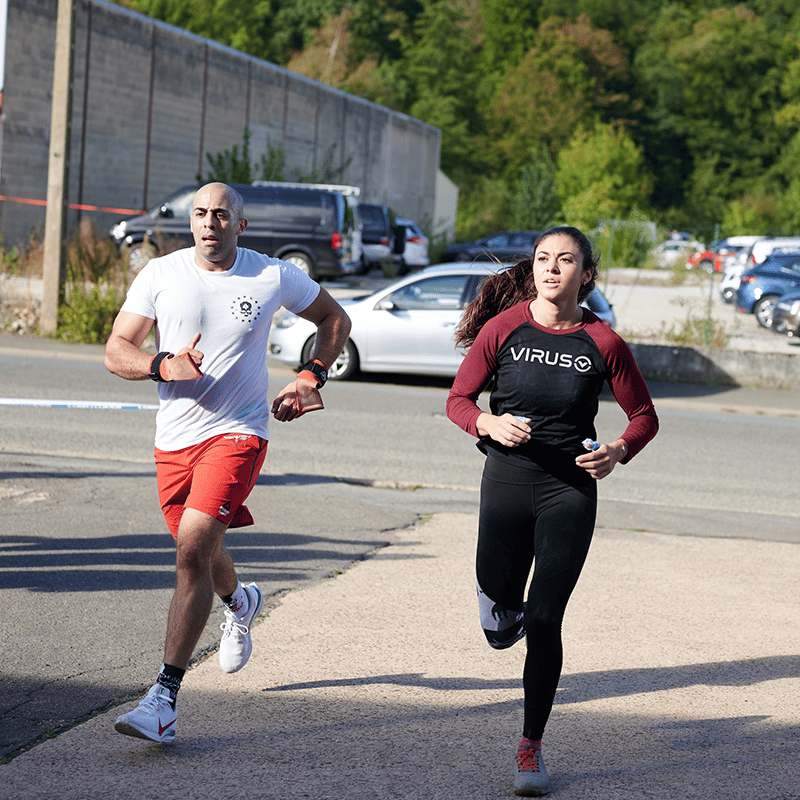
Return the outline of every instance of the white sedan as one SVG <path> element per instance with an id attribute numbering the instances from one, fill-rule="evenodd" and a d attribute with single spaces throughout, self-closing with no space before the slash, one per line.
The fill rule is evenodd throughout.
<path id="1" fill-rule="evenodd" d="M 474 299 L 483 280 L 495 270 L 495 265 L 486 262 L 477 264 L 453 263 L 430 267 L 398 281 L 370 295 L 338 300 L 351 318 L 352 330 L 343 352 L 329 371 L 329 379 L 350 379 L 359 371 L 454 376 L 463 358 L 463 352 L 455 346 L 453 334 L 466 306 Z M 277 360 L 298 367 L 311 357 L 316 329 L 313 324 L 285 310 L 276 316 L 268 353 Z M 612 327 L 616 324 L 613 309 L 599 290 L 595 289 L 584 304 Z"/>

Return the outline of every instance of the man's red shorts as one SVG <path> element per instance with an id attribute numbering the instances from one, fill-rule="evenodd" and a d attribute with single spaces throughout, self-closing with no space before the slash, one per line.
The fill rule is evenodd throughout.
<path id="1" fill-rule="evenodd" d="M 171 533 L 175 538 L 185 508 L 192 508 L 227 523 L 229 528 L 243 527 L 254 523 L 253 518 L 243 504 L 255 484 L 266 455 L 268 441 L 254 435 L 231 433 L 218 435 L 198 444 L 175 451 L 163 451 L 155 448 L 159 498 L 163 513 Z"/>

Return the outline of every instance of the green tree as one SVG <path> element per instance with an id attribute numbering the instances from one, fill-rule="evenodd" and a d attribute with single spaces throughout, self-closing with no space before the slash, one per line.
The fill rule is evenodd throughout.
<path id="1" fill-rule="evenodd" d="M 446 0 L 426 0 L 422 13 L 418 16 L 414 25 L 414 40 L 405 46 L 403 73 L 408 82 L 411 101 L 407 113 L 442 130 L 440 163 L 443 170 L 459 183 L 482 168 L 481 155 L 476 135 L 480 130 L 480 118 L 476 110 L 476 87 L 473 79 L 478 49 L 476 32 L 472 26 L 470 19 L 458 5 Z"/>
<path id="2" fill-rule="evenodd" d="M 556 168 L 545 147 L 541 146 L 533 154 L 532 160 L 522 168 L 516 193 L 514 194 L 511 205 L 510 227 L 522 230 L 544 230 L 553 225 L 559 216 L 561 208 L 558 196 L 556 174 Z"/>
<path id="3" fill-rule="evenodd" d="M 666 6 L 634 60 L 634 73 L 638 89 L 645 98 L 640 139 L 650 156 L 660 191 L 653 200 L 661 207 L 683 207 L 685 219 L 707 224 L 719 221 L 720 210 L 733 198 L 749 190 L 767 171 L 781 146 L 781 135 L 773 122 L 781 103 L 780 86 L 786 63 L 786 51 L 780 40 L 747 7 L 719 8 L 695 15 L 674 5 Z"/>
<path id="4" fill-rule="evenodd" d="M 602 220 L 626 219 L 636 210 L 646 206 L 650 194 L 651 184 L 642 153 L 630 136 L 618 126 L 598 124 L 592 132 L 579 131 L 557 157 L 557 174 L 558 190 L 565 219 L 569 223 L 588 229 L 596 227 Z"/>
<path id="5" fill-rule="evenodd" d="M 303 49 L 310 41 L 315 28 L 320 26 L 329 15 L 341 12 L 345 0 L 257 0 L 247 3 L 237 0 L 128 0 L 129 6 L 143 13 L 255 56 L 284 65 L 294 51 Z"/>
<path id="6" fill-rule="evenodd" d="M 511 4 L 506 0 L 480 0 L 479 6 L 484 28 L 482 44 L 478 64 L 482 80 L 486 80 L 488 92 L 493 92 L 495 86 L 509 68 L 517 66 L 535 43 L 542 5 L 541 0 L 520 0 Z"/>
<path id="7" fill-rule="evenodd" d="M 776 228 L 777 205 L 775 197 L 767 194 L 755 192 L 735 199 L 729 202 L 722 219 L 721 227 L 729 235 L 771 235 L 784 232 Z"/>
<path id="8" fill-rule="evenodd" d="M 472 182 L 467 184 L 459 196 L 456 221 L 456 241 L 472 241 L 509 227 L 508 220 L 511 212 L 512 194 L 508 185 L 505 181 L 484 176 L 479 176 Z"/>
<path id="9" fill-rule="evenodd" d="M 488 107 L 489 147 L 493 157 L 492 164 L 503 175 L 517 175 L 529 153 L 543 143 L 554 156 L 568 142 L 576 128 L 590 128 L 597 122 L 616 119 L 628 101 L 623 90 L 627 71 L 627 62 L 620 48 L 615 45 L 609 32 L 594 30 L 588 18 L 582 17 L 573 24 L 554 18 L 547 19 L 539 28 L 536 44 L 517 67 L 509 69 Z"/>

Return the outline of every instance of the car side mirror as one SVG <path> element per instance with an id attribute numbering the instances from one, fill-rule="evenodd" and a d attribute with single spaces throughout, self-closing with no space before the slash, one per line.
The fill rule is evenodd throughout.
<path id="1" fill-rule="evenodd" d="M 163 218 L 174 218 L 174 212 L 168 204 L 163 204 L 159 210 L 159 216 Z"/>
<path id="2" fill-rule="evenodd" d="M 376 306 L 377 310 L 392 312 L 400 309 L 392 300 L 388 299 L 384 299 L 379 302 Z"/>

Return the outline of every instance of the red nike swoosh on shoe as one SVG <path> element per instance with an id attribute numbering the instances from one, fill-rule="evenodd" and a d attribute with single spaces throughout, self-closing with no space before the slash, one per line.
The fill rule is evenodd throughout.
<path id="1" fill-rule="evenodd" d="M 160 720 L 159 721 L 159 736 L 162 736 L 166 730 L 175 724 L 177 718 L 175 718 L 165 726 L 162 727 Z"/>

